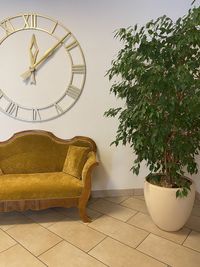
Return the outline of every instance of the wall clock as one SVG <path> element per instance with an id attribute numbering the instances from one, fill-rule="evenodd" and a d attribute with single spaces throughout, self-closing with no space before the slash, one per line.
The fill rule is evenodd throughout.
<path id="1" fill-rule="evenodd" d="M 64 26 L 56 20 L 48 17 L 33 13 L 27 13 L 7 18 L 0 22 L 0 67 L 1 71 L 0 78 L 0 110 L 11 117 L 24 121 L 33 122 L 38 122 L 47 121 L 59 117 L 72 107 L 81 94 L 84 86 L 86 74 L 86 66 L 83 52 L 78 41 L 72 33 Z"/>

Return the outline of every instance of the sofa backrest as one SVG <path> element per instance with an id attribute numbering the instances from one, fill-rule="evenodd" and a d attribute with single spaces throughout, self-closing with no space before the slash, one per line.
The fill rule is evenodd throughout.
<path id="1" fill-rule="evenodd" d="M 78 136 L 68 140 L 64 140 L 57 137 L 50 132 L 35 130 L 30 131 L 26 131 L 14 134 L 9 140 L 0 143 L 0 168 L 4 174 L 17 173 L 27 173 L 54 172 L 61 171 L 66 157 L 69 146 L 70 145 L 89 147 L 91 151 L 96 151 L 96 145 L 94 141 L 88 137 Z"/>

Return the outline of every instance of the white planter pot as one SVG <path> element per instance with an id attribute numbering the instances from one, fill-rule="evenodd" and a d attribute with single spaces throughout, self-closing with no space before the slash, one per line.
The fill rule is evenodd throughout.
<path id="1" fill-rule="evenodd" d="M 191 213 L 193 207 L 195 196 L 195 187 L 193 182 L 191 186 L 191 191 L 189 191 L 188 196 L 183 198 L 176 198 L 176 194 L 177 188 L 166 188 L 154 185 L 146 181 L 145 180 L 144 189 L 144 194 L 147 207 L 151 217 L 155 224 L 160 228 L 166 231 L 177 231 L 182 228 L 187 221 Z"/>

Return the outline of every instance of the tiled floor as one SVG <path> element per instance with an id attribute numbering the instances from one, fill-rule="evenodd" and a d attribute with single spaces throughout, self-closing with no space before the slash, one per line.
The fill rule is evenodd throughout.
<path id="1" fill-rule="evenodd" d="M 88 209 L 88 213 L 93 220 L 92 223 L 84 224 L 79 218 L 77 209 L 69 209 L 57 208 L 40 211 L 29 211 L 22 213 L 18 212 L 0 213 L 0 267 L 42 267 L 46 266 L 55 267 L 101 267 L 105 266 L 118 267 L 200 267 L 200 201 L 196 201 L 192 214 L 185 227 L 178 232 L 172 233 L 166 232 L 161 230 L 153 224 L 149 216 L 142 196 L 137 196 L 133 197 L 121 197 L 98 199 L 92 199 L 89 204 Z"/>

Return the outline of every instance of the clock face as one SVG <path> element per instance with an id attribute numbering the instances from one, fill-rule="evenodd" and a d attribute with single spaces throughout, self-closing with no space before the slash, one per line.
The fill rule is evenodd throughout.
<path id="1" fill-rule="evenodd" d="M 6 114 L 16 119 L 31 122 L 40 122 L 50 120 L 62 115 L 73 106 L 80 96 L 84 86 L 86 74 L 86 67 L 83 53 L 79 43 L 73 34 L 64 26 L 57 21 L 48 17 L 37 14 L 27 13 L 8 18 L 0 22 L 0 110 Z"/>

